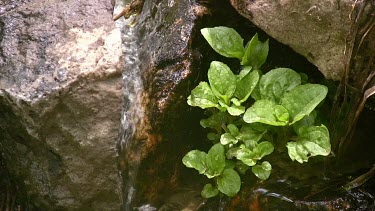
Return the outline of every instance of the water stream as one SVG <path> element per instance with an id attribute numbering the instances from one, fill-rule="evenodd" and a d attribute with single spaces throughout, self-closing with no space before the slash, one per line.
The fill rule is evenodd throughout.
<path id="1" fill-rule="evenodd" d="M 139 66 L 140 62 L 138 56 L 138 50 L 137 37 L 135 33 L 134 27 L 132 27 L 133 18 L 127 19 L 121 18 L 116 21 L 116 26 L 121 30 L 122 34 L 123 51 L 124 59 L 123 83 L 124 103 L 123 112 L 121 120 L 122 130 L 121 135 L 121 139 L 119 143 L 119 152 L 120 160 L 126 161 L 129 156 L 128 152 L 132 145 L 131 141 L 136 131 L 136 126 L 143 116 L 143 112 L 140 100 L 143 89 L 143 84 L 140 75 L 140 70 Z M 135 182 L 138 170 L 138 166 L 136 162 L 132 167 L 132 169 L 125 172 L 119 172 L 123 182 L 122 187 L 124 195 L 123 196 L 123 210 L 131 210 L 131 203 L 135 195 Z M 126 0 L 125 2 L 121 1 L 117 1 L 115 7 L 114 14 L 119 14 L 126 4 L 131 1 Z M 140 160 L 133 157 L 133 160 Z"/>

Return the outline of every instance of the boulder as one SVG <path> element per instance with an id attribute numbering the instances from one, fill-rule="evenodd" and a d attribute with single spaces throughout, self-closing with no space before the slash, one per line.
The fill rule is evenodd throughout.
<path id="1" fill-rule="evenodd" d="M 31 204 L 38 209 L 47 210 L 119 210 L 122 201 L 117 166 L 117 146 L 121 115 L 122 91 L 121 71 L 123 67 L 122 63 L 121 36 L 112 19 L 113 6 L 110 1 L 104 0 L 80 1 L 35 0 L 25 1 L 7 1 L 0 3 L 0 151 L 11 176 L 15 178 L 25 189 Z"/>
<path id="2" fill-rule="evenodd" d="M 256 25 L 270 35 L 283 44 L 288 45 L 298 53 L 306 57 L 312 63 L 317 66 L 327 79 L 339 80 L 343 77 L 346 58 L 345 52 L 346 46 L 346 39 L 351 30 L 352 21 L 350 16 L 352 9 L 353 1 L 349 0 L 338 1 L 330 0 L 307 0 L 303 1 L 293 0 L 279 0 L 275 1 L 259 0 L 231 0 L 231 3 L 238 12 L 250 20 Z"/>

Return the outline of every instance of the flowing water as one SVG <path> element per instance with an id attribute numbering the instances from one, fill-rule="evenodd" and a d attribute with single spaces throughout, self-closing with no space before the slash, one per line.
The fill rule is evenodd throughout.
<path id="1" fill-rule="evenodd" d="M 143 111 L 140 105 L 141 94 L 143 90 L 143 86 L 140 74 L 140 70 L 139 66 L 140 62 L 138 58 L 138 46 L 134 28 L 132 26 L 132 18 L 126 20 L 121 18 L 115 22 L 122 33 L 123 51 L 125 66 L 123 73 L 123 80 L 124 104 L 122 117 L 121 121 L 122 129 L 121 139 L 119 145 L 119 152 L 120 160 L 125 160 L 129 156 L 128 151 L 131 147 L 132 143 L 131 141 L 135 133 L 137 123 L 143 118 Z M 133 165 L 134 168 L 123 175 L 123 172 L 119 172 L 124 183 L 122 188 L 124 193 L 123 200 L 123 210 L 131 210 L 131 203 L 135 195 L 135 180 L 137 176 L 137 171 L 138 165 Z M 128 2 L 117 1 L 114 12 L 116 14 L 120 13 L 121 11 Z"/>

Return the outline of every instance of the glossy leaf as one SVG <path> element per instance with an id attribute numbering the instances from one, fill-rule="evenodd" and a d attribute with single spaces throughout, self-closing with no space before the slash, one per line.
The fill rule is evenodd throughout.
<path id="1" fill-rule="evenodd" d="M 216 61 L 212 61 L 214 62 L 211 62 L 210 67 L 208 71 L 208 79 L 213 93 L 218 97 L 224 100 L 224 104 L 225 103 L 229 102 L 230 97 L 233 95 L 236 89 L 236 77 L 227 65 L 221 62 Z"/>
<path id="2" fill-rule="evenodd" d="M 205 174 L 208 178 L 212 178 L 216 176 L 220 175 L 223 170 L 225 165 L 225 161 L 224 146 L 219 143 L 211 147 L 211 148 L 207 154 L 206 158 L 206 162 L 207 170 Z"/>
<path id="3" fill-rule="evenodd" d="M 319 126 L 311 126 L 309 127 L 303 126 L 297 131 L 299 132 L 297 142 L 287 142 L 288 153 L 291 159 L 299 162 L 300 163 L 307 162 L 309 158 L 314 156 L 321 155 L 326 156 L 330 154 L 331 148 L 328 129 L 323 125 Z"/>
<path id="4" fill-rule="evenodd" d="M 250 72 L 253 68 L 250 66 L 245 66 L 240 72 L 238 76 L 237 77 L 238 80 L 240 80 L 250 73 Z"/>
<path id="5" fill-rule="evenodd" d="M 255 100 L 261 100 L 260 90 L 259 85 L 259 83 L 260 79 L 257 84 L 253 90 L 251 94 L 251 97 Z M 260 77 L 261 80 L 261 77 L 263 74 L 261 70 L 253 70 L 259 73 L 258 74 Z"/>
<path id="6" fill-rule="evenodd" d="M 197 170 L 198 170 L 199 173 L 202 174 L 206 171 L 206 162 L 205 164 L 207 154 L 204 152 L 197 150 L 193 150 L 189 152 L 183 157 L 182 161 L 185 166 L 189 168 L 193 168 Z"/>
<path id="7" fill-rule="evenodd" d="M 293 124 L 293 128 L 296 133 L 299 134 L 299 129 L 303 126 L 307 126 L 307 127 L 316 125 L 315 124 L 315 120 L 317 115 L 317 112 L 314 110 L 308 115 L 302 118 L 302 119 L 298 121 Z"/>
<path id="8" fill-rule="evenodd" d="M 239 134 L 239 130 L 236 125 L 232 124 L 228 124 L 227 127 L 230 132 L 231 135 L 236 136 Z"/>
<path id="9" fill-rule="evenodd" d="M 246 147 L 246 148 L 250 149 L 254 149 L 257 145 L 257 142 L 254 140 L 250 140 L 252 139 L 248 140 L 243 140 L 244 144 Z"/>
<path id="10" fill-rule="evenodd" d="M 226 123 L 228 117 L 226 113 L 224 112 L 217 112 L 219 113 L 215 113 L 208 118 L 207 119 L 203 119 L 200 121 L 200 125 L 204 128 L 211 128 L 215 129 L 220 128 L 222 124 Z"/>
<path id="11" fill-rule="evenodd" d="M 253 128 L 252 125 L 253 124 L 248 124 L 241 127 L 240 134 L 236 137 L 239 139 L 243 141 L 248 148 L 249 146 L 247 145 L 248 141 L 258 142 L 263 136 L 267 131 L 267 130 L 260 131 Z"/>
<path id="12" fill-rule="evenodd" d="M 218 100 L 212 91 L 210 87 L 207 82 L 200 82 L 200 83 L 197 87 L 192 90 L 191 94 L 188 98 L 188 99 L 187 103 L 191 106 L 197 106 L 203 108 L 203 109 L 213 107 L 217 107 L 218 105 Z"/>
<path id="13" fill-rule="evenodd" d="M 278 68 L 270 71 L 264 75 L 262 77 L 259 82 L 259 87 L 260 91 L 261 99 L 265 99 L 273 101 L 277 104 L 279 103 L 282 96 L 287 92 L 293 89 L 297 86 L 301 84 L 301 77 L 298 73 L 291 69 L 287 68 Z"/>
<path id="14" fill-rule="evenodd" d="M 288 122 L 289 120 L 289 114 L 287 110 L 282 106 L 280 105 L 276 105 L 274 109 L 274 114 L 277 120 L 281 122 Z"/>
<path id="15" fill-rule="evenodd" d="M 241 105 L 241 102 L 236 98 L 231 98 L 231 101 L 234 105 L 239 106 Z"/>
<path id="16" fill-rule="evenodd" d="M 268 100 L 258 100 L 248 109 L 247 110 L 244 115 L 243 120 L 248 123 L 253 123 L 258 122 L 270 125 L 279 126 L 283 126 L 288 124 L 289 115 L 287 110 L 281 106 L 277 105 L 273 102 Z"/>
<path id="17" fill-rule="evenodd" d="M 236 164 L 233 160 L 227 160 L 226 158 L 225 163 L 225 169 L 231 169 L 235 168 Z"/>
<path id="18" fill-rule="evenodd" d="M 227 154 L 228 159 L 235 157 L 239 160 L 240 160 L 245 164 L 249 166 L 252 166 L 256 164 L 256 159 L 254 159 L 254 155 L 251 150 L 246 147 L 245 145 L 241 145 L 240 147 L 232 148 L 228 150 L 226 156 Z"/>
<path id="19" fill-rule="evenodd" d="M 230 143 L 236 144 L 239 141 L 229 133 L 225 133 L 221 135 L 220 142 L 221 144 L 226 145 Z"/>
<path id="20" fill-rule="evenodd" d="M 260 165 L 256 165 L 252 167 L 252 171 L 259 179 L 264 180 L 268 179 L 270 175 L 272 168 L 271 164 L 267 161 L 265 161 Z"/>
<path id="21" fill-rule="evenodd" d="M 252 71 L 243 77 L 239 80 L 237 80 L 236 86 L 236 90 L 234 96 L 235 96 L 239 99 L 241 103 L 246 101 L 256 86 L 259 80 L 259 75 L 257 71 Z"/>
<path id="22" fill-rule="evenodd" d="M 247 44 L 246 43 L 245 51 L 244 55 L 241 61 L 241 65 L 249 66 L 253 66 L 250 63 L 249 58 L 251 54 L 254 50 L 259 42 L 258 36 L 257 32 Z"/>
<path id="23" fill-rule="evenodd" d="M 206 184 L 201 192 L 201 196 L 204 198 L 210 198 L 215 197 L 219 193 L 218 189 L 214 187 L 210 184 Z"/>
<path id="24" fill-rule="evenodd" d="M 269 41 L 264 42 L 264 43 L 258 40 L 258 36 L 259 35 L 255 34 L 252 39 L 248 42 L 246 46 L 245 53 L 242 59 L 241 64 L 247 66 L 251 66 L 255 69 L 259 69 L 265 62 L 267 58 L 269 50 Z"/>
<path id="25" fill-rule="evenodd" d="M 281 105 L 285 107 L 289 113 L 290 117 L 290 125 L 300 120 L 305 116 L 309 115 L 324 98 L 326 97 L 328 90 L 324 85 L 314 84 L 307 84 L 303 85 L 300 85 L 284 95 L 281 100 Z"/>
<path id="26" fill-rule="evenodd" d="M 230 58 L 237 58 L 241 60 L 244 54 L 244 50 L 243 41 L 242 37 L 233 29 L 231 28 L 220 26 L 221 27 L 207 28 L 201 29 L 201 32 L 204 37 L 213 49 L 218 53 L 223 56 Z"/>
<path id="27" fill-rule="evenodd" d="M 259 87 L 259 83 L 258 83 L 253 90 L 250 96 L 255 100 L 261 100 L 260 90 Z"/>
<path id="28" fill-rule="evenodd" d="M 270 142 L 266 141 L 259 143 L 253 150 L 253 159 L 258 160 L 262 159 L 265 156 L 270 154 L 274 151 L 274 147 L 273 146 Z"/>
<path id="29" fill-rule="evenodd" d="M 237 172 L 232 169 L 225 169 L 220 177 L 218 177 L 217 182 L 218 187 L 219 191 L 223 193 L 228 196 L 232 197 L 236 195 L 239 191 L 241 186 L 241 181 L 240 177 Z"/>
<path id="30" fill-rule="evenodd" d="M 229 107 L 227 107 L 227 110 L 230 115 L 234 116 L 238 116 L 244 113 L 245 111 L 245 107 L 243 106 L 237 106 L 233 104 L 234 105 L 232 105 Z"/>

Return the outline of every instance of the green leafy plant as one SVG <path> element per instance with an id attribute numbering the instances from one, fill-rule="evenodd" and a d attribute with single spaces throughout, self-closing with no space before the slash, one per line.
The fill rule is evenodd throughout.
<path id="1" fill-rule="evenodd" d="M 259 41 L 257 33 L 244 47 L 242 37 L 233 29 L 225 27 L 203 28 L 201 33 L 215 51 L 223 56 L 231 58 L 237 58 L 243 66 L 238 75 L 234 74 L 226 64 L 218 61 L 211 62 L 208 72 L 208 82 L 202 82 L 192 90 L 187 102 L 190 106 L 194 106 L 210 110 L 212 115 L 200 121 L 202 127 L 210 129 L 207 137 L 213 144 L 208 153 L 197 150 L 193 150 L 187 153 L 182 160 L 183 164 L 214 180 L 213 184 L 206 184 L 201 193 L 203 197 L 208 198 L 216 196 L 220 192 L 228 196 L 235 196 L 241 188 L 241 180 L 239 174 L 245 174 L 250 167 L 255 176 L 262 180 L 268 179 L 271 173 L 272 167 L 268 161 L 262 159 L 274 151 L 274 146 L 286 145 L 290 159 L 302 163 L 307 162 L 310 157 L 321 155 L 325 156 L 329 155 L 331 149 L 328 130 L 324 125 L 316 126 L 315 121 L 316 113 L 315 109 L 326 97 L 328 89 L 324 85 L 304 83 L 306 75 L 300 74 L 289 68 L 280 68 L 274 69 L 263 75 L 260 69 L 265 62 L 268 55 L 269 48 L 268 41 L 264 42 Z"/>

